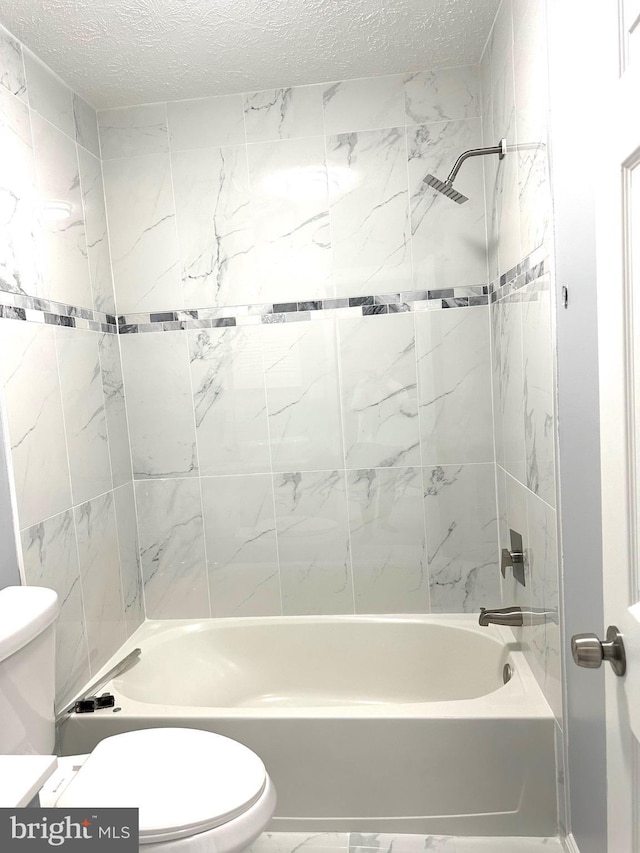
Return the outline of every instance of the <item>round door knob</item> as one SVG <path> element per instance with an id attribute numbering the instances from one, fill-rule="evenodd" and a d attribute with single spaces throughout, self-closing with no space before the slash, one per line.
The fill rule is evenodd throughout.
<path id="1" fill-rule="evenodd" d="M 574 662 L 579 666 L 589 668 L 598 668 L 602 665 L 603 656 L 602 643 L 596 634 L 591 633 L 575 634 L 571 640 L 571 649 Z"/>
<path id="2" fill-rule="evenodd" d="M 610 626 L 607 630 L 607 636 L 605 641 L 600 641 L 597 635 L 591 633 L 577 634 L 572 636 L 571 645 L 573 660 L 579 666 L 589 668 L 599 668 L 604 660 L 609 661 L 616 675 L 621 676 L 626 673 L 626 657 L 622 636 L 616 626 Z"/>

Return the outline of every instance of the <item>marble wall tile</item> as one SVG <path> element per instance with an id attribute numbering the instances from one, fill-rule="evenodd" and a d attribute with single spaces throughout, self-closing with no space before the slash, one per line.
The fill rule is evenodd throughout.
<path id="1" fill-rule="evenodd" d="M 150 619 L 183 618 L 202 618 L 210 616 L 203 529 L 201 494 L 199 480 L 172 479 L 137 482 L 135 486 L 146 617 Z"/>
<path id="2" fill-rule="evenodd" d="M 246 151 L 244 146 L 207 148 L 172 154 L 172 165 L 178 239 L 180 248 L 182 284 L 186 306 L 225 306 L 254 301 L 255 289 L 253 258 L 253 236 Z"/>
<path id="3" fill-rule="evenodd" d="M 188 332 L 189 347 L 200 469 L 201 475 L 270 472 L 269 428 L 268 423 L 260 327 L 247 327 L 207 329 Z"/>
<path id="4" fill-rule="evenodd" d="M 283 613 L 287 615 L 354 613 L 354 605 L 344 471 L 324 471 L 320 472 L 287 473 L 274 476 L 276 519 L 280 565 Z"/>
<path id="5" fill-rule="evenodd" d="M 53 328 L 19 321 L 4 321 L 0 338 L 0 375 L 2 379 L 11 446 L 20 528 L 29 527 L 46 518 L 57 515 L 71 506 L 71 490 L 60 388 Z"/>
<path id="6" fill-rule="evenodd" d="M 43 273 L 41 209 L 37 198 L 29 108 L 0 86 L 0 145 L 3 155 L 0 159 L 0 197 L 2 201 L 0 252 L 0 290 L 26 295 L 47 297 Z"/>
<path id="7" fill-rule="evenodd" d="M 99 336 L 93 332 L 66 328 L 56 328 L 56 342 L 71 478 L 73 501 L 74 505 L 85 502 L 113 488 L 112 481 L 105 404 L 99 354 Z"/>
<path id="8" fill-rule="evenodd" d="M 524 386 L 524 420 L 526 463 L 526 484 L 531 491 L 538 495 L 550 505 L 555 507 L 555 480 L 554 467 L 555 433 L 551 298 L 549 276 L 545 277 L 534 284 L 527 286 L 522 309 L 523 372 Z"/>
<path id="9" fill-rule="evenodd" d="M 0 83 L 7 91 L 25 101 L 27 100 L 26 82 L 23 61 L 21 44 L 8 31 L 0 27 Z"/>
<path id="10" fill-rule="evenodd" d="M 272 478 L 268 473 L 248 476 L 228 476 L 202 479 L 202 490 L 205 533 L 212 616 L 240 616 L 277 615 L 281 614 L 280 585 L 274 511 Z"/>
<path id="11" fill-rule="evenodd" d="M 96 111 L 77 94 L 73 92 L 73 113 L 75 129 L 75 138 L 77 143 L 99 158 L 100 156 L 100 145 L 98 132 L 97 117 Z"/>
<path id="12" fill-rule="evenodd" d="M 137 518 L 133 483 L 129 483 L 114 490 L 113 496 L 116 520 L 119 559 L 125 621 L 128 637 L 144 620 L 144 600 L 142 588 L 142 573 L 137 525 Z"/>
<path id="13" fill-rule="evenodd" d="M 405 77 L 405 108 L 407 124 L 421 124 L 470 118 L 480 116 L 480 94 L 477 65 L 439 69 L 410 74 Z"/>
<path id="14" fill-rule="evenodd" d="M 337 360 L 337 347 L 335 321 L 324 323 L 313 323 L 278 325 L 267 325 L 262 328 L 264 364 L 273 470 L 285 472 L 300 470 L 331 470 L 344 467 Z"/>
<path id="15" fill-rule="evenodd" d="M 275 89 L 249 93 L 244 96 L 244 108 L 247 142 L 263 142 L 273 140 L 322 135 L 324 131 L 323 104 L 323 85 L 316 85 Z"/>
<path id="16" fill-rule="evenodd" d="M 492 98 L 492 69 L 491 67 L 489 53 L 485 51 L 483 55 L 479 68 L 480 102 L 480 115 L 482 119 L 483 133 L 483 145 L 494 145 L 493 139 L 493 120 L 492 122 L 493 111 L 491 102 Z"/>
<path id="17" fill-rule="evenodd" d="M 513 46 L 513 15 L 512 2 L 502 2 L 500 6 L 485 48 L 485 55 L 492 69 L 492 74 L 494 81 L 500 75 L 506 66 L 512 54 Z"/>
<path id="18" fill-rule="evenodd" d="M 167 103 L 170 145 L 172 152 L 211 147 L 240 145 L 245 143 L 245 132 L 242 94 L 189 100 L 175 101 Z"/>
<path id="19" fill-rule="evenodd" d="M 501 161 L 497 157 L 485 158 L 488 189 L 487 196 L 490 215 L 489 239 L 495 239 L 497 246 L 498 271 L 490 270 L 490 278 L 495 277 L 494 272 L 501 274 L 513 268 L 523 257 L 520 239 L 520 215 L 519 192 L 518 153 L 509 149 L 507 154 Z M 495 144 L 504 137 L 508 146 L 514 146 L 517 142 L 513 57 L 511 53 L 504 69 L 497 78 L 492 72 L 493 89 L 492 94 L 492 104 L 493 110 L 492 121 Z"/>
<path id="20" fill-rule="evenodd" d="M 556 611 L 558 622 L 550 621 L 540 626 L 531 626 L 525 630 L 531 633 L 530 646 L 534 672 L 558 721 L 562 721 L 561 644 L 559 621 L 559 587 L 556 518 L 556 512 L 536 496 L 527 492 L 528 544 L 527 551 L 531 584 L 531 606 Z"/>
<path id="21" fill-rule="evenodd" d="M 89 680 L 90 673 L 88 652 L 74 519 L 72 509 L 20 531 L 26 584 L 53 588 L 58 594 L 59 613 L 56 623 L 56 704 L 59 709 Z"/>
<path id="22" fill-rule="evenodd" d="M 249 174 L 251 189 L 255 247 L 254 254 L 256 269 L 260 271 L 254 301 L 281 302 L 298 299 L 303 285 L 304 298 L 320 298 L 334 296 L 331 275 L 331 246 L 329 222 L 327 176 L 324 139 L 319 137 L 252 144 L 248 148 Z"/>
<path id="23" fill-rule="evenodd" d="M 125 403 L 124 386 L 118 336 L 107 334 L 99 336 L 98 342 L 103 395 L 104 395 L 105 414 L 109 440 L 109 450 L 114 489 L 132 480 L 131 452 Z"/>
<path id="24" fill-rule="evenodd" d="M 78 554 L 81 575 L 91 670 L 94 674 L 122 644 L 127 636 L 121 584 L 113 493 L 108 493 L 76 507 L 74 511 L 77 532 Z"/>
<path id="25" fill-rule="evenodd" d="M 397 292 L 409 288 L 411 279 L 410 235 L 406 140 L 403 127 L 388 130 L 343 134 L 327 138 L 327 161 L 329 177 L 332 252 L 336 296 L 351 296 L 376 292 Z"/>
<path id="26" fill-rule="evenodd" d="M 494 394 L 494 414 L 496 425 L 496 457 L 506 470 L 521 482 L 526 483 L 525 412 L 524 371 L 522 345 L 522 303 L 514 301 L 509 297 L 492 305 Z"/>
<path id="27" fill-rule="evenodd" d="M 404 79 L 402 75 L 347 80 L 329 84 L 325 86 L 323 94 L 325 129 L 326 134 L 338 134 L 377 129 L 398 127 L 405 124 Z"/>
<path id="28" fill-rule="evenodd" d="M 78 157 L 75 143 L 58 130 L 50 123 L 37 115 L 32 115 L 33 139 L 37 186 L 42 213 L 48 298 L 68 304 L 91 308 L 93 304 L 87 250 L 84 215 L 80 185 Z"/>
<path id="29" fill-rule="evenodd" d="M 28 50 L 23 50 L 24 61 L 28 90 L 28 95 L 30 107 L 72 139 L 75 139 L 75 128 L 73 112 L 72 91 L 45 65 Z"/>
<path id="30" fill-rule="evenodd" d="M 163 102 L 138 106 L 105 110 L 98 112 L 98 122 L 100 142 L 103 160 L 143 155 L 165 153 L 169 151 L 169 139 L 167 121 L 167 107 Z"/>
<path id="31" fill-rule="evenodd" d="M 188 356 L 187 337 L 181 332 L 167 332 L 162 334 L 126 335 L 120 338 L 123 372 L 130 433 L 134 478 L 139 479 L 158 477 L 179 477 L 198 474 L 197 449 Z"/>
<path id="32" fill-rule="evenodd" d="M 494 459 L 489 323 L 488 312 L 484 306 L 420 313 L 415 315 L 417 344 L 420 424 L 423 464 L 474 462 L 488 462 Z"/>
<path id="33" fill-rule="evenodd" d="M 548 131 L 549 92 L 548 87 L 548 64 L 545 9 L 543 4 L 533 3 L 522 3 L 514 5 L 514 68 L 515 108 L 518 142 L 518 183 L 520 218 L 520 235 L 521 251 L 525 256 L 541 245 L 548 245 L 552 238 L 552 205 L 549 170 Z"/>
<path id="34" fill-rule="evenodd" d="M 523 538 L 525 587 L 515 580 L 511 571 L 507 571 L 505 579 L 500 578 L 503 606 L 512 606 L 531 607 L 531 582 L 529 562 L 529 536 L 527 510 L 527 488 L 498 465 L 497 470 L 497 483 L 499 514 L 499 547 L 510 549 L 510 528 L 520 534 Z M 513 629 L 522 650 L 530 662 L 533 662 L 531 644 L 532 636 L 530 627 Z"/>
<path id="35" fill-rule="evenodd" d="M 103 162 L 103 171 L 116 302 L 119 314 L 146 311 L 174 310 L 183 307 L 169 155 L 156 155 Z"/>
<path id="36" fill-rule="evenodd" d="M 414 317 L 407 313 L 384 317 L 374 322 L 360 319 L 338 320 L 340 356 L 342 406 L 346 468 L 375 468 L 420 465 L 420 440 L 419 436 Z"/>
<path id="37" fill-rule="evenodd" d="M 93 303 L 92 307 L 98 311 L 112 314 L 116 312 L 108 237 L 101 161 L 82 148 L 78 148 L 78 154 L 81 188 L 86 230 L 87 255 L 88 259 Z"/>
<path id="38" fill-rule="evenodd" d="M 368 469 L 348 472 L 349 515 L 356 613 L 391 613 L 429 612 L 429 580 L 427 568 L 421 468 L 395 468 L 391 469 Z"/>
<path id="39" fill-rule="evenodd" d="M 492 158 L 484 158 L 483 169 L 483 179 L 485 203 L 485 214 L 487 249 L 487 275 L 488 281 L 494 281 L 498 275 L 498 245 L 497 222 L 493 217 L 495 181 L 498 164 Z M 494 133 L 493 118 L 493 103 L 492 70 L 489 58 L 489 53 L 485 50 L 480 67 L 482 132 L 482 146 L 495 146 L 498 142 L 498 135 Z"/>
<path id="40" fill-rule="evenodd" d="M 487 281 L 494 281 L 500 276 L 500 265 L 498 252 L 500 240 L 498 213 L 498 203 L 496 199 L 496 194 L 499 190 L 498 171 L 499 163 L 492 158 L 484 158 L 483 171 L 487 251 Z M 494 131 L 494 117 L 493 96 L 491 92 L 487 97 L 485 107 L 489 112 L 483 112 L 482 123 L 482 145 L 491 146 L 498 144 L 499 138 L 497 131 Z"/>
<path id="41" fill-rule="evenodd" d="M 411 198 L 411 227 L 414 288 L 433 289 L 484 283 L 487 275 L 483 180 L 483 165 L 476 160 L 465 163 L 455 183 L 455 188 L 470 199 L 460 206 L 423 182 L 428 173 L 442 180 L 446 178 L 461 152 L 482 146 L 481 122 L 479 118 L 415 126 L 407 129 L 409 183 Z"/>
<path id="42" fill-rule="evenodd" d="M 461 466 L 445 465 L 423 469 L 431 609 L 435 612 L 477 612 L 481 606 L 495 607 L 500 595 L 497 538 L 495 478 L 493 464 L 473 464 Z"/>
<path id="43" fill-rule="evenodd" d="M 500 302 L 490 303 L 489 310 L 491 333 L 490 339 L 491 353 L 492 395 L 493 417 L 493 432 L 496 462 L 502 464 L 504 460 L 504 445 L 502 407 L 502 397 L 503 391 L 501 387 L 503 381 L 502 376 L 508 376 L 507 364 L 503 363 L 506 357 L 506 347 L 503 352 L 501 333 L 504 311 L 504 305 Z"/>

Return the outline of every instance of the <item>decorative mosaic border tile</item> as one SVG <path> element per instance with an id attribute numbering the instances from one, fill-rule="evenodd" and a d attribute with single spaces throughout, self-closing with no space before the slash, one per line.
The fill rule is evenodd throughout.
<path id="1" fill-rule="evenodd" d="M 20 320 L 24 321 L 96 331 L 111 334 L 117 334 L 117 322 L 115 316 L 92 310 L 64 304 L 45 299 L 1 291 L 0 296 L 0 318 Z"/>
<path id="2" fill-rule="evenodd" d="M 405 291 L 398 293 L 342 298 L 281 303 L 259 303 L 244 305 L 129 314 L 116 316 L 44 299 L 0 291 L 0 318 L 13 319 L 91 330 L 111 334 L 128 334 L 193 329 L 310 321 L 334 318 L 377 316 L 403 312 L 414 312 L 484 305 L 495 302 L 537 280 L 549 270 L 549 260 L 544 248 L 540 247 L 489 285 L 476 285 L 442 289 Z"/>
<path id="3" fill-rule="evenodd" d="M 489 303 L 489 289 L 487 285 L 475 285 L 447 289 L 408 291 L 398 293 L 345 298 L 269 304 L 263 303 L 215 308 L 181 309 L 174 311 L 130 314 L 118 316 L 118 329 L 120 334 L 126 334 L 191 329 L 310 321 L 327 319 L 333 317 L 356 317 L 385 315 L 394 313 L 485 305 Z"/>
<path id="4" fill-rule="evenodd" d="M 494 303 L 508 295 L 513 293 L 534 282 L 549 272 L 549 258 L 544 247 L 539 247 L 521 261 L 518 265 L 502 275 L 490 284 L 490 302 Z"/>

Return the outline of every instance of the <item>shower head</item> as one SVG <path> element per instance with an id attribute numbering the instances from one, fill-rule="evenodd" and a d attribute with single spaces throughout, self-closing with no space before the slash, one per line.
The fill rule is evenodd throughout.
<path id="1" fill-rule="evenodd" d="M 451 181 L 442 181 L 429 173 L 424 179 L 424 182 L 447 197 L 459 204 L 463 204 L 469 200 L 466 196 L 453 189 Z"/>
<path id="2" fill-rule="evenodd" d="M 492 154 L 497 154 L 502 161 L 507 152 L 507 146 L 506 139 L 501 139 L 497 146 L 474 149 L 469 150 L 460 155 L 456 161 L 449 175 L 444 182 L 431 174 L 429 174 L 422 180 L 437 191 L 459 204 L 466 203 L 469 199 L 461 193 L 453 189 L 453 183 L 463 162 L 470 157 L 481 156 Z"/>

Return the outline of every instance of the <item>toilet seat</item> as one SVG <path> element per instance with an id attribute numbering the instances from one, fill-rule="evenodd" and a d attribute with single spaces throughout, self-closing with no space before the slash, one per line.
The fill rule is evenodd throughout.
<path id="1" fill-rule="evenodd" d="M 263 796 L 268 778 L 262 760 L 245 746 L 226 737 L 201 730 L 181 728 L 158 728 L 123 733 L 102 740 L 86 760 L 56 802 L 57 807 L 139 807 L 139 844 L 169 841 L 202 833 L 234 820 L 249 810 Z"/>

